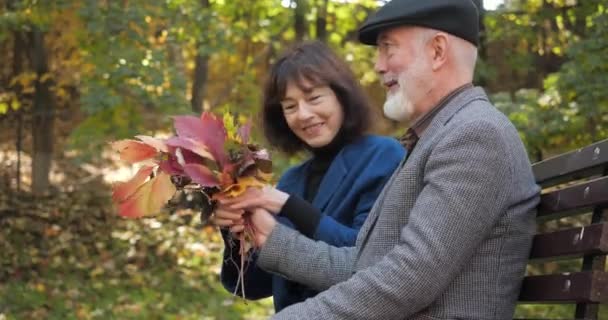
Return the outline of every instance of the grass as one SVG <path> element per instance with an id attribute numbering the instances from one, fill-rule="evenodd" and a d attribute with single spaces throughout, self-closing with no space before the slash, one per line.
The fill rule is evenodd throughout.
<path id="1" fill-rule="evenodd" d="M 187 277 L 172 270 L 159 269 L 136 273 L 135 277 L 110 279 L 79 274 L 51 273 L 39 278 L 25 281 L 12 280 L 0 285 L 0 320 L 14 319 L 265 319 L 271 314 L 271 299 L 253 302 L 247 302 L 226 292 L 214 277 Z"/>

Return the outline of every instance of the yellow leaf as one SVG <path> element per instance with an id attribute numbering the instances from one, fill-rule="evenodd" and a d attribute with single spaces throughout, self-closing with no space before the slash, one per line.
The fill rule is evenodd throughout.
<path id="1" fill-rule="evenodd" d="M 38 283 L 36 286 L 36 290 L 39 292 L 44 292 L 46 289 L 45 285 L 42 283 Z"/>
<path id="2" fill-rule="evenodd" d="M 21 105 L 19 101 L 15 99 L 13 100 L 12 100 L 11 104 L 11 108 L 16 111 L 17 110 L 19 109 Z"/>
<path id="3" fill-rule="evenodd" d="M 43 83 L 49 80 L 50 78 L 51 80 L 52 75 L 50 73 L 47 73 L 43 74 L 40 78 L 40 82 Z"/>
<path id="4" fill-rule="evenodd" d="M 22 92 L 24 94 L 31 94 L 35 92 L 35 88 L 32 86 L 28 87 L 25 87 Z"/>
<path id="5" fill-rule="evenodd" d="M 257 170 L 257 177 L 263 181 L 267 183 L 270 183 L 272 179 L 273 175 L 272 173 L 266 173 L 260 170 Z"/>
<path id="6" fill-rule="evenodd" d="M 222 196 L 229 197 L 235 197 L 240 195 L 246 191 L 250 187 L 257 187 L 261 188 L 268 184 L 255 177 L 248 176 L 246 177 L 237 178 L 237 183 L 231 185 L 218 194 L 221 198 Z"/>
<path id="7" fill-rule="evenodd" d="M 8 111 L 9 107 L 7 103 L 0 103 L 0 114 L 6 114 Z"/>

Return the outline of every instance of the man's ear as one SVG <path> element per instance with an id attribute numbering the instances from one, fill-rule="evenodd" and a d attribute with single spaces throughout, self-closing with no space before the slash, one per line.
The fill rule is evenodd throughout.
<path id="1" fill-rule="evenodd" d="M 433 37 L 430 42 L 431 49 L 432 55 L 432 70 L 436 71 L 442 67 L 447 61 L 448 57 L 449 35 L 443 32 L 437 32 Z"/>

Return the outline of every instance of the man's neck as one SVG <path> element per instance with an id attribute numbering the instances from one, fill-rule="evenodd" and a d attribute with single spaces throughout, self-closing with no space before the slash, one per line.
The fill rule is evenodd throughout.
<path id="1" fill-rule="evenodd" d="M 467 84 L 471 83 L 471 81 L 460 81 L 452 84 L 448 86 L 441 86 L 432 88 L 426 95 L 427 99 L 419 105 L 416 105 L 413 112 L 410 123 L 414 123 L 436 107 L 443 99 L 456 90 L 461 87 Z"/>

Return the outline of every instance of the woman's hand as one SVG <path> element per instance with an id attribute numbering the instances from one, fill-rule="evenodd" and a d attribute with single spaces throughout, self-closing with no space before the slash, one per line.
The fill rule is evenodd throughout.
<path id="1" fill-rule="evenodd" d="M 247 222 L 250 223 L 254 231 L 252 235 L 253 236 L 256 247 L 260 247 L 264 245 L 267 238 L 276 225 L 276 221 L 272 214 L 263 208 L 256 208 L 250 211 L 250 215 Z M 213 223 L 221 227 L 229 227 L 230 232 L 236 235 L 238 235 L 245 230 L 245 221 L 243 217 L 244 210 L 234 211 L 219 208 L 215 210 L 215 215 L 212 219 Z"/>
<path id="2" fill-rule="evenodd" d="M 248 188 L 242 195 L 235 197 L 221 200 L 221 204 L 232 210 L 248 210 L 250 211 L 256 208 L 262 208 L 273 214 L 278 214 L 281 210 L 289 197 L 289 194 L 269 186 L 261 188 Z"/>
<path id="3" fill-rule="evenodd" d="M 225 228 L 232 227 L 236 225 L 243 225 L 244 220 L 243 218 L 244 210 L 240 209 L 232 209 L 220 203 L 215 210 L 210 220 L 212 224 L 213 224 L 221 228 Z"/>

